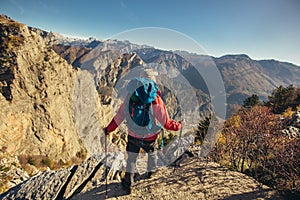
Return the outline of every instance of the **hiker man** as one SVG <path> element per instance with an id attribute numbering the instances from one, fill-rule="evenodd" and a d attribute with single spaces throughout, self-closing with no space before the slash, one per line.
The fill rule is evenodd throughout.
<path id="1" fill-rule="evenodd" d="M 148 154 L 147 173 L 147 178 L 150 178 L 151 174 L 156 171 L 157 165 L 157 154 L 156 149 L 158 133 L 162 125 L 166 130 L 178 131 L 181 127 L 181 122 L 177 122 L 169 118 L 165 105 L 160 95 L 157 84 L 154 82 L 155 78 L 151 69 L 149 70 L 145 69 L 140 75 L 141 76 L 130 81 L 127 86 L 127 90 L 129 94 L 125 99 L 115 116 L 104 130 L 105 135 L 106 135 L 115 130 L 125 119 L 128 130 L 128 140 L 126 148 L 128 156 L 125 177 L 122 181 L 122 187 L 129 195 L 131 191 L 130 187 L 133 181 L 136 165 L 137 156 L 141 148 Z"/>

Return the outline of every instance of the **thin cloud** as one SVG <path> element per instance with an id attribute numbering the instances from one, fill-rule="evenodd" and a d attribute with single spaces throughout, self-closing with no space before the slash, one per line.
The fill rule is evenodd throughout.
<path id="1" fill-rule="evenodd" d="M 125 9 L 127 8 L 127 6 L 122 0 L 120 3 L 122 8 Z"/>
<path id="2" fill-rule="evenodd" d="M 11 4 L 12 4 L 17 7 L 20 11 L 20 15 L 23 15 L 25 11 L 23 8 L 24 7 L 22 7 L 17 3 L 13 0 L 9 0 Z"/>

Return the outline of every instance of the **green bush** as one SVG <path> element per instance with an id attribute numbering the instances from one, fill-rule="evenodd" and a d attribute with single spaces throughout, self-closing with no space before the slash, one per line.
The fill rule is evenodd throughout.
<path id="1" fill-rule="evenodd" d="M 48 158 L 44 158 L 44 160 L 43 158 L 41 162 L 42 164 L 43 165 L 49 167 L 51 170 L 53 167 L 53 165 L 52 161 Z"/>
<path id="2" fill-rule="evenodd" d="M 32 157 L 28 157 L 27 163 L 31 165 L 36 166 L 36 162 L 35 161 Z"/>

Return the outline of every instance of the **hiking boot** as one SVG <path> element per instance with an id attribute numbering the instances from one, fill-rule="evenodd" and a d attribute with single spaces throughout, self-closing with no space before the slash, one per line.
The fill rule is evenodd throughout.
<path id="1" fill-rule="evenodd" d="M 148 179 L 149 179 L 154 176 L 155 176 L 156 173 L 157 175 L 157 170 L 155 171 L 151 171 L 147 172 L 146 177 Z"/>
<path id="2" fill-rule="evenodd" d="M 127 183 L 125 179 L 122 179 L 121 183 L 122 187 L 122 188 L 126 193 L 128 196 L 131 192 L 131 188 L 129 184 Z"/>

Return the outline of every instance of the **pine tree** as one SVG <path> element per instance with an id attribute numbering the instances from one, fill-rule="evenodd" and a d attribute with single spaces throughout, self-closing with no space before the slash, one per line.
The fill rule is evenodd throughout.
<path id="1" fill-rule="evenodd" d="M 254 94 L 253 95 L 244 100 L 243 105 L 243 107 L 247 108 L 251 108 L 256 105 L 260 105 L 261 103 L 258 96 Z"/>

